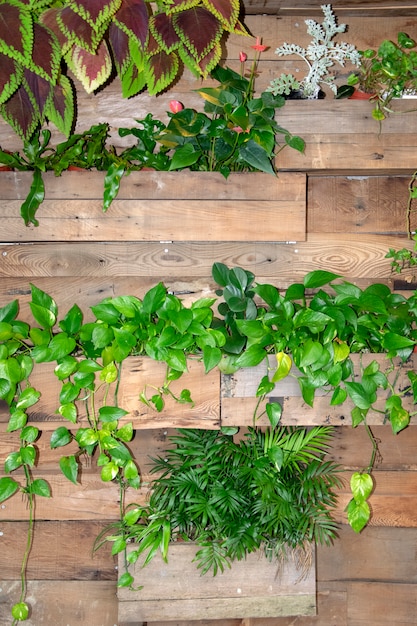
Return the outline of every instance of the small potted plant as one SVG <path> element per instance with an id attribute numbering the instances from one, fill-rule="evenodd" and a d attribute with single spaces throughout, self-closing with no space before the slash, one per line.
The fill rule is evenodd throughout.
<path id="1" fill-rule="evenodd" d="M 383 40 L 377 51 L 369 49 L 360 52 L 360 64 L 358 72 L 353 73 L 349 76 L 347 81 L 349 85 L 354 86 L 370 95 L 370 100 L 375 104 L 371 115 L 378 121 L 383 121 L 392 110 L 390 106 L 393 99 L 415 93 L 417 88 L 417 60 L 416 41 L 408 36 L 405 32 L 399 32 L 396 43 L 390 40 Z"/>
<path id="2" fill-rule="evenodd" d="M 333 93 L 337 96 L 337 88 L 334 82 L 334 76 L 329 72 L 335 63 L 343 67 L 348 62 L 354 65 L 359 65 L 360 57 L 354 45 L 348 43 L 332 41 L 335 36 L 346 31 L 346 24 L 337 25 L 337 21 L 330 4 L 322 5 L 324 16 L 322 25 L 310 19 L 305 21 L 308 33 L 312 38 L 311 43 L 305 48 L 295 44 L 284 43 L 276 49 L 275 53 L 280 57 L 295 55 L 304 60 L 308 69 L 307 73 L 300 81 L 292 74 L 284 74 L 272 80 L 268 88 L 272 93 L 289 96 L 294 92 L 298 93 L 300 98 L 314 99 L 319 97 L 321 86 L 325 85 L 330 88 Z"/>

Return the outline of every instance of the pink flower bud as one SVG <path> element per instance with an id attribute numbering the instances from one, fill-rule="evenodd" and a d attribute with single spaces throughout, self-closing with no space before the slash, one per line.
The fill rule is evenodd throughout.
<path id="1" fill-rule="evenodd" d="M 244 63 L 247 59 L 247 54 L 245 52 L 241 51 L 239 54 L 239 59 L 241 63 Z"/>
<path id="2" fill-rule="evenodd" d="M 169 104 L 169 107 L 172 113 L 177 113 L 184 109 L 184 107 L 182 103 L 177 100 L 171 100 Z"/>

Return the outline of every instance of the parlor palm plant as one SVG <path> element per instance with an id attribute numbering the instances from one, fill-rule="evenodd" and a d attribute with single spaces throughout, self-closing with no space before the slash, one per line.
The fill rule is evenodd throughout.
<path id="1" fill-rule="evenodd" d="M 262 549 L 269 558 L 283 558 L 289 553 L 304 553 L 308 562 L 310 542 L 329 544 L 336 536 L 337 526 L 331 513 L 337 501 L 333 489 L 341 485 L 337 464 L 324 458 L 333 432 L 330 427 L 315 427 L 311 429 L 277 427 L 264 430 L 252 427 L 240 441 L 223 431 L 180 429 L 178 434 L 169 438 L 174 447 L 153 461 L 151 472 L 158 475 L 151 483 L 152 492 L 148 504 L 143 507 L 134 505 L 127 510 L 118 531 L 105 539 L 115 542 L 115 552 L 123 552 L 128 541 L 134 541 L 138 547 L 128 554 L 129 563 L 135 562 L 144 552 L 146 565 L 159 550 L 167 561 L 170 541 L 194 541 L 199 548 L 195 560 L 202 575 L 210 571 L 215 574 L 254 551 Z M 133 582 L 133 576 L 127 571 L 120 577 L 119 586 L 130 586 Z"/>

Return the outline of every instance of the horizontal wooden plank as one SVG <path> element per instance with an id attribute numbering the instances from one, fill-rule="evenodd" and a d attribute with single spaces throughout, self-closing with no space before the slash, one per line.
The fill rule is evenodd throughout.
<path id="1" fill-rule="evenodd" d="M 129 413 L 121 420 L 121 424 L 133 420 L 135 429 L 160 428 L 168 426 L 179 427 L 215 429 L 219 427 L 219 390 L 220 380 L 218 371 L 213 370 L 206 375 L 202 363 L 196 360 L 190 360 L 188 371 L 177 381 L 173 381 L 171 388 L 173 393 L 179 395 L 183 388 L 190 388 L 193 404 L 186 404 L 177 402 L 167 394 L 164 410 L 160 413 L 147 406 L 139 400 L 139 394 L 146 390 L 147 395 L 154 393 L 155 387 L 159 388 L 165 383 L 166 367 L 164 363 L 155 361 L 146 357 L 130 357 L 125 361 L 118 393 L 118 404 Z M 59 404 L 59 392 L 61 384 L 53 373 L 54 365 L 49 363 L 36 366 L 31 375 L 31 384 L 42 393 L 38 402 L 28 413 L 32 424 L 42 424 L 43 430 L 53 430 L 64 423 L 68 426 L 68 421 L 62 420 L 56 413 Z M 0 403 L 0 423 L 5 427 L 9 414 L 7 405 Z M 79 420 L 86 419 L 85 406 L 79 402 Z M 96 402 L 101 400 L 97 395 Z"/>
<path id="2" fill-rule="evenodd" d="M 251 270 L 259 281 L 267 280 L 276 285 L 287 286 L 303 277 L 309 270 L 325 268 L 350 280 L 390 279 L 390 261 L 384 257 L 390 247 L 397 249 L 404 247 L 413 248 L 413 242 L 405 238 L 405 227 L 402 236 L 378 235 L 345 232 L 341 233 L 309 232 L 305 242 L 292 243 L 199 243 L 100 243 L 36 243 L 0 245 L 0 296 L 3 302 L 16 298 L 24 302 L 30 292 L 30 282 L 47 291 L 47 277 L 59 277 L 50 281 L 49 291 L 55 299 L 64 298 L 67 290 L 73 292 L 71 304 L 78 300 L 85 310 L 91 301 L 95 304 L 106 296 L 124 293 L 142 297 L 147 289 L 161 281 L 173 292 L 188 296 L 192 290 L 211 290 L 215 285 L 210 273 L 215 259 L 231 267 L 238 266 Z M 65 276 L 66 289 L 59 288 Z M 127 280 L 137 277 L 141 280 Z"/>
<path id="3" fill-rule="evenodd" d="M 117 577 L 117 559 L 111 556 L 111 543 L 93 553 L 93 546 L 96 538 L 110 522 L 80 521 L 37 521 L 33 538 L 33 543 L 27 569 L 27 576 L 29 580 L 45 580 L 66 581 L 70 580 L 89 581 L 101 581 L 106 580 L 115 581 Z M 26 543 L 27 527 L 27 522 L 1 522 L 2 578 L 10 581 L 20 579 L 20 565 Z M 76 551 L 74 547 L 74 538 L 76 538 Z"/>
<path id="4" fill-rule="evenodd" d="M 49 474 L 40 470 L 35 472 L 33 476 L 45 478 L 50 486 L 52 495 L 51 499 L 39 497 L 36 503 L 36 520 L 41 521 L 84 521 L 93 520 L 100 521 L 117 520 L 119 516 L 119 492 L 116 484 L 103 482 L 100 477 L 99 472 L 82 474 L 81 482 L 75 485 L 62 475 L 55 472 Z M 10 498 L 1 504 L 0 511 L 0 521 L 26 521 L 28 517 L 27 501 L 19 494 Z M 141 490 L 128 490 L 128 502 L 136 502 L 145 504 L 148 493 L 148 487 L 144 485 Z M 18 480 L 22 476 L 16 471 L 13 476 Z"/>
<path id="5" fill-rule="evenodd" d="M 416 6 L 413 0 L 333 0 L 332 5 L 334 12 L 339 15 L 344 19 L 349 16 L 385 16 L 412 15 L 416 15 Z M 316 20 L 321 13 L 319 5 L 313 0 L 269 0 L 266 2 L 263 0 L 242 0 L 246 13 L 250 15 L 261 13 L 273 15 L 303 15 L 308 14 Z"/>
<path id="6" fill-rule="evenodd" d="M 30 618 L 24 622 L 26 626 L 85 626 L 115 626 L 117 622 L 117 608 L 115 584 L 113 581 L 68 581 L 55 580 L 51 581 L 29 581 L 27 598 L 31 608 Z M 0 624 L 11 624 L 10 612 L 12 605 L 19 601 L 20 589 L 20 581 L 8 580 L 3 577 L 0 581 Z"/>
<path id="7" fill-rule="evenodd" d="M 360 176 L 338 176 L 310 177 L 308 187 L 308 233 L 342 233 L 399 234 L 407 232 L 407 220 L 406 216 L 409 193 L 410 176 Z M 417 217 L 413 215 L 411 221 L 411 230 L 417 229 Z"/>
<path id="8" fill-rule="evenodd" d="M 414 149 L 417 139 L 417 134 L 404 134 L 396 133 L 388 134 L 384 132 L 380 135 L 370 135 L 366 137 L 344 133 L 336 134 L 326 134 L 322 132 L 303 134 L 307 146 L 304 154 L 293 151 L 287 151 L 284 169 L 289 170 L 304 171 L 310 173 L 317 171 L 324 173 L 334 172 L 341 173 L 363 174 L 365 172 L 404 171 L 409 172 L 416 168 L 417 162 Z M 288 124 L 288 130 L 294 132 L 294 124 Z M 302 114 L 300 110 L 292 119 L 296 119 Z M 298 103 L 303 106 L 304 102 Z M 368 102 L 364 104 L 370 106 Z M 282 120 L 283 125 L 286 120 Z"/>
<path id="9" fill-rule="evenodd" d="M 318 545 L 317 550 L 317 577 L 323 586 L 326 581 L 370 581 L 395 584 L 417 582 L 417 574 L 415 566 L 415 554 L 417 546 L 417 528 L 410 528 L 368 527 L 360 534 L 354 533 L 349 526 L 343 525 L 338 530 L 338 539 L 330 546 Z"/>
<path id="10" fill-rule="evenodd" d="M 25 227 L 20 214 L 20 204 L 30 186 L 31 172 L 3 172 L 0 196 L 0 209 L 2 213 L 0 241 L 174 241 L 281 241 L 305 239 L 306 179 L 302 173 L 284 173 L 276 177 L 263 173 L 233 174 L 226 180 L 218 173 L 188 172 L 186 178 L 183 174 L 167 172 L 133 172 L 122 180 L 119 194 L 106 214 L 102 210 L 102 200 L 104 172 L 65 172 L 58 178 L 51 172 L 45 173 L 45 199 L 38 211 L 40 227 Z M 255 212 L 258 219 L 253 220 Z"/>
<path id="11" fill-rule="evenodd" d="M 275 388 L 267 396 L 267 401 L 278 402 L 283 406 L 281 423 L 285 425 L 294 425 L 301 424 L 305 425 L 332 424 L 336 426 L 351 425 L 351 418 L 350 413 L 354 406 L 353 402 L 348 398 L 342 405 L 330 406 L 331 394 L 320 389 L 316 390 L 316 396 L 312 408 L 303 401 L 300 385 L 295 377 L 299 373 L 293 364 L 292 374 L 275 384 Z M 254 368 L 242 368 L 232 375 L 222 376 L 221 391 L 221 426 L 242 425 L 249 426 L 253 424 L 255 410 L 259 401 L 256 397 L 256 391 L 261 380 L 268 372 L 276 369 L 275 357 L 271 356 L 268 364 L 266 360 Z M 367 417 L 367 424 L 384 424 L 386 420 L 384 412 L 385 401 L 392 394 L 391 390 L 379 390 L 377 400 L 374 405 L 377 411 L 370 411 Z M 417 356 L 412 355 L 407 363 L 402 365 L 399 359 L 395 360 L 396 367 L 401 369 L 394 386 L 397 391 L 410 385 L 407 372 L 417 370 Z M 371 354 L 352 354 L 351 358 L 359 375 L 359 363 L 364 367 L 374 360 L 380 363 L 381 371 L 385 371 L 389 365 L 385 355 Z M 403 407 L 412 413 L 415 407 L 413 397 L 403 397 Z M 264 416 L 258 420 L 258 424 L 268 424 L 268 418 Z M 257 415 L 261 415 L 265 402 L 258 410 Z"/>
<path id="12" fill-rule="evenodd" d="M 192 561 L 198 548 L 188 544 L 171 544 L 166 565 L 158 554 L 143 571 L 139 560 L 131 570 L 138 582 L 143 578 L 143 589 L 138 593 L 125 588 L 118 589 L 119 609 L 119 621 L 123 623 L 135 620 L 153 621 L 164 619 L 175 619 L 200 618 L 217 619 L 243 617 L 269 617 L 283 615 L 315 615 L 315 569 L 312 565 L 305 576 L 300 578 L 301 574 L 291 561 L 281 564 L 267 560 L 264 556 L 257 553 L 249 554 L 245 560 L 234 562 L 231 568 L 219 573 L 214 577 L 210 574 L 199 576 L 195 565 Z M 123 563 L 120 559 L 118 571 L 123 572 Z"/>
<path id="13" fill-rule="evenodd" d="M 415 624 L 415 609 L 417 602 L 417 589 L 415 584 L 396 584 L 364 581 L 350 583 L 347 588 L 348 598 L 347 614 L 349 626 L 411 626 Z"/>

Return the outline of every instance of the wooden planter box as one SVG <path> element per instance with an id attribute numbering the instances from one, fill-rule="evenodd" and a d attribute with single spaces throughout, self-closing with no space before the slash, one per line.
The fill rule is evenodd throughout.
<path id="1" fill-rule="evenodd" d="M 0 230 L 0 242 L 24 241 L 150 241 L 165 242 L 180 241 L 303 241 L 306 237 L 306 175 L 299 173 L 282 173 L 277 177 L 261 173 L 234 173 L 226 180 L 220 173 L 192 172 L 133 172 L 122 179 L 119 194 L 105 214 L 102 210 L 104 172 L 65 172 L 57 178 L 52 171 L 45 174 L 45 199 L 38 211 L 39 227 L 25 227 L 20 214 L 20 206 L 30 187 L 32 176 L 31 172 L 4 172 L 1 177 L 0 208 L 2 219 Z"/>
<path id="2" fill-rule="evenodd" d="M 334 406 L 330 404 L 331 395 L 318 388 L 313 407 L 308 406 L 303 400 L 300 387 L 297 380 L 290 375 L 276 384 L 274 390 L 267 396 L 266 401 L 279 402 L 283 408 L 281 420 L 281 425 L 300 426 L 326 425 L 343 426 L 351 426 L 351 410 L 354 405 L 348 398 L 343 404 Z M 266 360 L 256 367 L 243 368 L 230 376 L 222 376 L 221 385 L 221 426 L 248 426 L 252 425 L 254 411 L 258 401 L 255 396 L 258 385 L 263 376 L 267 374 L 267 364 Z M 374 360 L 381 364 L 381 371 L 385 370 L 387 362 L 386 354 L 370 354 L 351 354 L 352 362 L 359 368 L 360 359 L 364 367 Z M 411 356 L 407 362 L 401 365 L 401 371 L 396 386 L 398 390 L 409 386 L 410 382 L 407 376 L 407 370 L 417 371 L 417 354 Z M 386 423 L 384 412 L 376 413 L 371 410 L 366 420 L 369 425 L 381 425 Z M 390 390 L 385 391 L 379 390 L 376 407 L 383 411 L 386 399 L 390 394 Z M 403 407 L 411 412 L 415 411 L 415 406 L 412 395 L 403 398 Z M 276 366 L 275 357 L 270 356 L 270 367 L 272 372 Z M 268 417 L 263 417 L 259 420 L 258 425 L 268 425 Z M 400 368 L 400 359 L 396 359 L 396 363 Z M 291 373 L 297 373 L 294 365 Z"/>
<path id="3" fill-rule="evenodd" d="M 281 563 L 268 561 L 262 553 L 249 554 L 246 560 L 234 562 L 231 568 L 213 577 L 209 572 L 202 577 L 192 561 L 197 550 L 195 544 L 172 544 L 169 549 L 168 564 L 158 555 L 144 568 L 139 560 L 132 570 L 136 585 L 143 585 L 143 589 L 135 592 L 123 587 L 118 590 L 119 610 L 119 626 L 137 626 L 142 622 L 186 620 L 228 619 L 250 617 L 262 618 L 295 615 L 316 615 L 316 579 L 313 553 L 312 565 L 304 576 L 291 561 Z M 123 555 L 119 559 L 119 573 L 124 572 Z"/>

